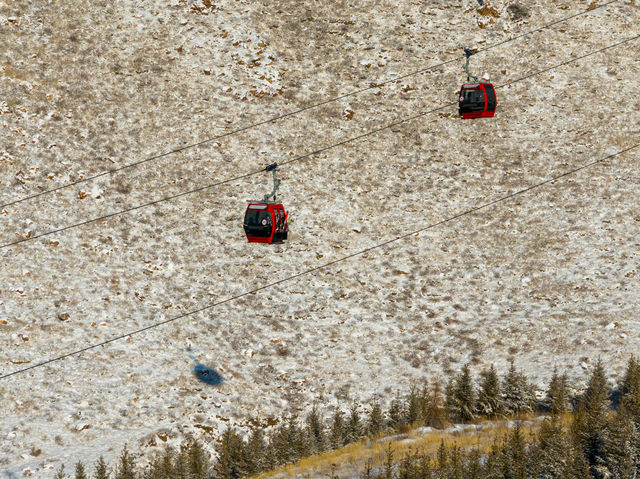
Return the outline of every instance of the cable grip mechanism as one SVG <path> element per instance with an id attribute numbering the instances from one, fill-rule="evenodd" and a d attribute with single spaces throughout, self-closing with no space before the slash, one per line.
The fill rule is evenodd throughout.
<path id="1" fill-rule="evenodd" d="M 277 170 L 277 162 L 267 166 L 264 170 L 266 172 L 272 172 L 272 177 L 274 183 L 272 193 L 265 195 L 263 201 L 265 202 L 269 202 L 270 198 L 273 198 L 273 201 L 276 201 L 276 194 L 279 187 L 280 181 L 277 177 L 276 168 Z"/>
<path id="2" fill-rule="evenodd" d="M 467 75 L 467 81 L 470 82 L 468 81 L 478 82 L 478 77 L 470 74 L 469 69 L 469 60 L 472 55 L 478 52 L 476 51 L 478 50 L 468 48 L 464 48 L 465 56 L 466 56 L 465 71 Z"/>

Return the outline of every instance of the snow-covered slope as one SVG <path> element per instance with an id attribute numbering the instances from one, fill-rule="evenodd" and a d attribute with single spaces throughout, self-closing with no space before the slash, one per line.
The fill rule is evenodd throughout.
<path id="1" fill-rule="evenodd" d="M 533 380 L 545 382 L 556 364 L 579 383 L 595 357 L 602 357 L 613 376 L 639 347 L 638 261 L 640 184 L 637 149 L 513 199 L 301 277 L 67 359 L 0 380 L 0 475 L 48 477 L 61 462 L 115 455 L 125 441 L 137 453 L 188 434 L 212 440 L 225 425 L 302 410 L 318 399 L 331 408 L 379 397 L 470 364 L 477 371 L 493 362 L 502 371 L 512 356 Z M 0 179 L 0 205 L 156 155 L 452 59 L 458 61 L 297 114 L 24 202 L 0 208 L 1 245 L 251 172 L 277 160 L 282 162 L 455 101 L 463 75 L 462 46 L 489 46 L 598 4 L 565 0 L 491 1 L 492 11 L 478 11 L 476 0 L 429 2 L 293 2 L 148 0 L 46 2 L 0 1 Z M 257 175 L 40 238 L 0 249 L 0 375 L 197 309 L 349 255 L 634 145 L 640 137 L 640 59 L 636 40 L 498 89 L 498 114 L 491 120 L 461 121 L 454 105 L 282 167 L 281 197 L 291 212 L 291 235 L 286 245 L 247 245 L 241 226 L 246 201 L 270 190 L 267 175 Z M 622 0 L 474 56 L 471 67 L 498 86 L 638 35 L 640 4 Z M 200 383 L 192 372 L 196 360 L 222 375 L 219 386 Z"/>

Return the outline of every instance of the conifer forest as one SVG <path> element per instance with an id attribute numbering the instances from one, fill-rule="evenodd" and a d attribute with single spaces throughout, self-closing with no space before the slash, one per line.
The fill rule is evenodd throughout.
<path id="1" fill-rule="evenodd" d="M 640 175 L 640 0 L 0 0 L 0 479 L 385 478 L 535 478 L 640 479 L 640 321 Z"/>

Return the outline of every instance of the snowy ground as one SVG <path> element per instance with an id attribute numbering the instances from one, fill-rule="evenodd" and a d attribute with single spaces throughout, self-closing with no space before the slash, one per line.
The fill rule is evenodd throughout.
<path id="1" fill-rule="evenodd" d="M 0 380 L 0 477 L 49 476 L 61 462 L 115 456 L 125 441 L 138 453 L 191 434 L 210 439 L 226 426 L 298 410 L 319 399 L 332 408 L 408 390 L 411 383 L 455 371 L 469 361 L 476 372 L 492 363 L 504 372 L 511 357 L 537 384 L 545 385 L 555 365 L 566 368 L 578 386 L 597 357 L 603 358 L 613 378 L 621 372 L 629 354 L 640 349 L 638 262 L 640 184 L 637 149 L 519 197 L 319 271 L 74 357 Z M 258 175 L 55 234 L 0 249 L 0 375 L 167 319 L 315 267 L 435 222 L 638 143 L 640 136 L 640 57 L 636 40 L 498 90 L 498 112 L 494 120 L 460 121 L 453 106 L 282 167 L 281 197 L 292 214 L 290 241 L 281 246 L 247 245 L 240 225 L 247 201 L 269 190 L 268 176 Z M 147 0 L 41 2 L 0 0 L 0 205 L 46 190 L 458 57 L 463 46 L 487 46 L 596 5 L 585 1 L 521 0 L 525 17 L 507 1 L 492 1 L 497 17 L 478 13 L 476 0 L 429 2 L 294 2 Z M 461 61 L 58 192 L 0 208 L 1 245 L 239 175 L 328 146 L 404 118 L 454 102 L 463 74 Z M 475 56 L 471 65 L 497 86 L 637 35 L 640 6 L 635 0 L 623 0 Z M 194 375 L 190 346 L 198 361 L 221 374 L 221 385 L 201 384 Z"/>

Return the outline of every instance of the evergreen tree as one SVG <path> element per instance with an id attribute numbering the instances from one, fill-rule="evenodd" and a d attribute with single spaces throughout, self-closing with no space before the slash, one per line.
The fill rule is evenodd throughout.
<path id="1" fill-rule="evenodd" d="M 60 468 L 56 473 L 54 476 L 54 479 L 65 479 L 68 477 L 66 473 L 65 472 L 65 467 L 63 463 Z"/>
<path id="2" fill-rule="evenodd" d="M 436 455 L 435 462 L 435 477 L 439 479 L 443 479 L 447 478 L 447 469 L 449 457 L 448 452 L 443 440 L 442 439 Z"/>
<path id="3" fill-rule="evenodd" d="M 300 427 L 298 423 L 297 416 L 293 415 L 288 417 L 287 428 L 287 434 L 291 450 L 289 462 L 294 462 L 301 458 L 309 455 L 311 450 L 310 441 L 308 437 L 304 432 L 303 428 Z"/>
<path id="4" fill-rule="evenodd" d="M 217 479 L 235 479 L 244 476 L 243 461 L 243 443 L 242 439 L 233 428 L 228 427 L 223 433 L 220 444 L 216 448 L 218 455 L 218 459 L 214 466 L 214 477 Z"/>
<path id="5" fill-rule="evenodd" d="M 255 428 L 252 432 L 245 449 L 244 461 L 246 465 L 246 471 L 249 476 L 255 475 L 267 469 L 266 456 L 266 447 L 263 430 L 260 428 Z"/>
<path id="6" fill-rule="evenodd" d="M 329 440 L 332 448 L 335 449 L 341 448 L 345 443 L 345 429 L 343 417 L 343 414 L 339 409 L 334 415 L 331 427 Z"/>
<path id="7" fill-rule="evenodd" d="M 468 364 L 465 364 L 458 375 L 450 383 L 447 387 L 447 400 L 446 398 L 447 411 L 451 420 L 455 422 L 464 422 L 474 420 L 474 405 L 475 401 L 471 375 Z"/>
<path id="8" fill-rule="evenodd" d="M 568 381 L 566 373 L 559 375 L 556 368 L 554 370 L 547 393 L 547 402 L 552 415 L 559 415 L 569 411 L 570 407 L 569 400 Z"/>
<path id="9" fill-rule="evenodd" d="M 447 423 L 447 413 L 445 407 L 445 403 L 441 384 L 439 380 L 435 380 L 427 396 L 427 400 L 425 406 L 425 410 L 423 414 L 425 425 L 438 428 L 443 428 Z"/>
<path id="10" fill-rule="evenodd" d="M 421 417 L 421 399 L 417 389 L 414 384 L 410 390 L 409 396 L 407 400 L 407 407 L 405 408 L 406 414 L 404 421 L 406 424 L 415 425 Z"/>
<path id="11" fill-rule="evenodd" d="M 589 479 L 593 478 L 590 469 L 589 463 L 583 452 L 581 445 L 572 441 L 567 443 L 564 451 L 566 459 L 566 464 L 560 476 L 563 479 Z"/>
<path id="12" fill-rule="evenodd" d="M 475 418 L 474 411 L 475 397 L 473 387 L 473 383 L 470 371 L 469 365 L 465 363 L 456 383 L 456 395 L 458 402 L 460 414 L 462 421 L 470 421 Z"/>
<path id="13" fill-rule="evenodd" d="M 290 418 L 288 418 L 287 423 L 282 422 L 272 434 L 270 440 L 275 458 L 274 458 L 277 465 L 282 465 L 287 464 L 293 461 L 295 457 L 295 443 L 294 445 L 295 438 L 291 437 L 289 424 Z"/>
<path id="14" fill-rule="evenodd" d="M 510 474 L 513 479 L 527 479 L 527 464 L 525 440 L 522 434 L 520 423 L 518 422 L 509 435 L 508 446 L 508 451 L 510 466 Z"/>
<path id="15" fill-rule="evenodd" d="M 87 476 L 85 471 L 84 464 L 81 462 L 77 462 L 75 466 L 75 479 L 87 479 Z"/>
<path id="16" fill-rule="evenodd" d="M 265 442 L 265 452 L 263 461 L 264 465 L 264 470 L 270 470 L 275 469 L 278 465 L 276 459 L 275 449 L 273 445 L 271 440 Z"/>
<path id="17" fill-rule="evenodd" d="M 390 442 L 386 445 L 385 454 L 384 469 L 382 479 L 394 479 L 394 455 L 391 443 Z"/>
<path id="18" fill-rule="evenodd" d="M 464 470 L 464 479 L 485 479 L 483 475 L 482 466 L 482 460 L 480 452 L 476 447 L 467 455 Z"/>
<path id="19" fill-rule="evenodd" d="M 481 372 L 481 379 L 476 405 L 476 410 L 479 415 L 494 419 L 502 411 L 500 383 L 499 379 L 493 364 L 492 364 L 489 369 Z"/>
<path id="20" fill-rule="evenodd" d="M 483 479 L 504 479 L 504 474 L 503 473 L 507 468 L 507 463 L 502 445 L 496 439 L 487 455 L 483 465 L 482 475 Z"/>
<path id="21" fill-rule="evenodd" d="M 403 420 L 403 413 L 400 399 L 396 396 L 392 401 L 387 415 L 388 419 L 387 426 L 391 429 L 396 429 L 402 424 Z"/>
<path id="22" fill-rule="evenodd" d="M 198 441 L 194 439 L 188 446 L 188 460 L 190 479 L 207 479 L 210 468 L 209 460 L 204 450 Z"/>
<path id="23" fill-rule="evenodd" d="M 450 377 L 447 382 L 445 389 L 445 399 L 444 404 L 447 417 L 450 422 L 456 422 L 458 417 L 458 407 L 455 394 L 456 390 L 455 379 L 454 377 Z"/>
<path id="24" fill-rule="evenodd" d="M 535 477 L 542 479 L 549 479 L 561 477 L 563 472 L 567 467 L 566 451 L 568 437 L 557 416 L 552 416 L 552 419 L 545 419 L 542 423 L 539 430 L 535 446 L 532 454 L 537 465 Z"/>
<path id="25" fill-rule="evenodd" d="M 175 455 L 174 470 L 174 476 L 170 479 L 189 479 L 190 472 L 189 469 L 189 464 L 188 447 L 183 444 L 180 448 L 179 452 Z"/>
<path id="26" fill-rule="evenodd" d="M 636 477 L 640 474 L 640 435 L 633 420 L 624 412 L 624 411 L 620 411 L 616 416 L 611 423 L 608 429 L 608 433 L 604 435 L 603 450 L 603 457 L 601 462 L 596 468 L 600 477 L 610 477 L 613 479 L 626 479 Z"/>
<path id="27" fill-rule="evenodd" d="M 379 403 L 375 402 L 372 407 L 366 427 L 367 435 L 370 437 L 375 437 L 381 433 L 382 433 L 384 426 L 384 420 L 381 407 Z"/>
<path id="28" fill-rule="evenodd" d="M 421 454 L 419 459 L 417 473 L 417 478 L 424 479 L 431 479 L 433 476 L 433 471 L 431 465 L 431 458 L 426 454 Z"/>
<path id="29" fill-rule="evenodd" d="M 349 417 L 347 422 L 345 443 L 350 443 L 358 441 L 362 436 L 362 430 L 363 428 L 359 413 L 357 404 L 353 403 L 351 407 Z"/>
<path id="30" fill-rule="evenodd" d="M 620 407 L 625 410 L 627 415 L 634 421 L 636 428 L 640 428 L 640 365 L 635 357 L 633 355 L 628 361 L 627 366 L 621 387 L 620 388 L 621 396 Z"/>
<path id="31" fill-rule="evenodd" d="M 170 448 L 166 447 L 163 453 L 160 457 L 156 457 L 152 462 L 149 469 L 148 477 L 151 479 L 172 479 L 176 474 L 174 467 L 173 453 Z"/>
<path id="32" fill-rule="evenodd" d="M 326 446 L 326 440 L 323 421 L 319 414 L 316 406 L 314 405 L 311 411 L 307 416 L 306 423 L 307 434 L 310 440 L 310 447 L 312 453 L 316 454 L 324 451 Z"/>
<path id="33" fill-rule="evenodd" d="M 135 479 L 136 477 L 134 460 L 132 456 L 129 452 L 126 443 L 121 453 L 115 475 L 115 479 Z"/>
<path id="34" fill-rule="evenodd" d="M 96 464 L 95 468 L 94 479 L 110 479 L 110 474 L 107 464 L 104 460 L 103 456 L 100 456 Z"/>
<path id="35" fill-rule="evenodd" d="M 506 414 L 510 415 L 522 413 L 532 412 L 535 400 L 533 389 L 522 372 L 516 370 L 513 362 L 511 362 L 510 368 L 502 383 L 502 403 Z"/>
<path id="36" fill-rule="evenodd" d="M 363 479 L 372 479 L 374 478 L 373 471 L 373 461 L 370 457 L 370 459 L 366 461 L 361 475 Z"/>
<path id="37" fill-rule="evenodd" d="M 395 474 L 395 479 L 413 479 L 417 477 L 418 471 L 418 458 L 416 454 L 410 451 L 405 454 L 399 465 L 397 469 L 397 474 Z"/>
<path id="38" fill-rule="evenodd" d="M 573 429 L 577 440 L 581 446 L 590 468 L 592 474 L 597 474 L 596 466 L 603 462 L 603 444 L 607 426 L 607 418 L 610 404 L 609 395 L 604 369 L 599 359 L 588 382 L 587 388 L 580 402 L 573 424 Z"/>

